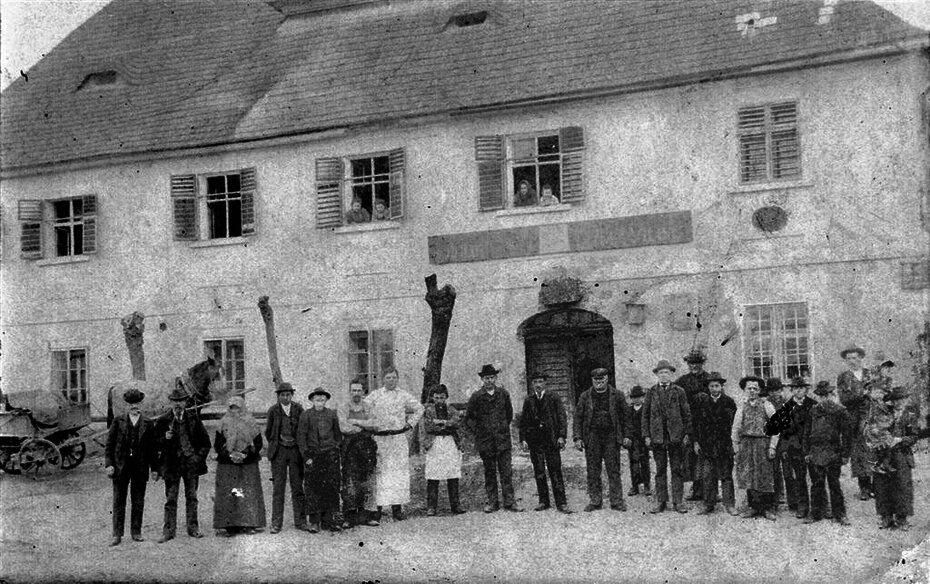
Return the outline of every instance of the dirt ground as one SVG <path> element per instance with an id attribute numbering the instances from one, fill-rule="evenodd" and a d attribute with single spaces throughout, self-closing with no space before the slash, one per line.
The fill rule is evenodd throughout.
<path id="1" fill-rule="evenodd" d="M 516 454 L 517 495 L 527 512 L 484 514 L 480 462 L 469 461 L 463 480 L 464 500 L 470 512 L 458 517 L 422 515 L 423 483 L 415 480 L 409 520 L 337 534 L 310 534 L 293 530 L 288 508 L 283 533 L 219 538 L 212 535 L 213 472 L 203 477 L 199 491 L 201 528 L 208 537 L 196 541 L 184 535 L 160 545 L 164 483 L 149 483 L 142 544 L 126 539 L 119 547 L 109 548 L 111 488 L 98 453 L 89 457 L 80 467 L 40 481 L 9 475 L 0 476 L 0 580 L 12 582 L 63 581 L 265 582 L 270 581 L 385 582 L 578 582 L 582 581 L 677 582 L 904 582 L 927 581 L 927 542 L 930 505 L 928 453 L 923 445 L 915 475 L 916 512 L 910 532 L 878 530 L 872 502 L 856 501 L 853 481 L 844 468 L 844 485 L 852 526 L 844 528 L 829 521 L 806 527 L 785 511 L 775 523 L 759 519 L 743 520 L 720 513 L 710 516 L 646 513 L 652 502 L 641 496 L 628 498 L 629 512 L 580 512 L 586 502 L 582 454 L 565 451 L 569 505 L 577 512 L 567 516 L 552 511 L 534 512 L 535 485 L 527 456 Z M 267 460 L 261 467 L 269 513 L 271 489 Z M 440 508 L 447 509 L 444 489 L 440 491 Z M 414 456 L 414 473 L 422 473 Z M 624 490 L 629 476 L 624 463 Z"/>

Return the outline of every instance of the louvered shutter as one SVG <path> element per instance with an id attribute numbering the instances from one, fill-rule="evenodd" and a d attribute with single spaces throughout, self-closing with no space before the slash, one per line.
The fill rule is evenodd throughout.
<path id="1" fill-rule="evenodd" d="M 576 204 L 584 201 L 583 174 L 583 164 L 584 136 L 582 127 L 565 127 L 560 129 L 559 133 L 560 149 L 562 153 L 562 172 L 561 203 Z"/>
<path id="2" fill-rule="evenodd" d="M 503 136 L 478 136 L 475 140 L 475 157 L 478 168 L 479 190 L 479 210 L 484 211 L 503 209 L 504 205 L 504 189 L 503 184 L 504 172 Z"/>
<path id="3" fill-rule="evenodd" d="M 390 219 L 396 219 L 403 217 L 405 202 L 405 153 L 403 149 L 397 149 L 391 151 L 389 155 L 390 177 Z"/>
<path id="4" fill-rule="evenodd" d="M 784 103 L 770 106 L 771 134 L 771 179 L 780 179 L 797 177 L 801 174 L 799 142 L 797 124 L 797 105 L 793 103 Z"/>
<path id="5" fill-rule="evenodd" d="M 24 200 L 18 202 L 18 219 L 21 224 L 21 257 L 24 259 L 42 259 L 42 235 L 43 203 L 39 200 Z"/>
<path id="6" fill-rule="evenodd" d="M 173 207 L 174 227 L 174 240 L 193 241 L 198 240 L 197 219 L 197 175 L 190 175 L 176 175 L 171 177 L 171 194 Z"/>
<path id="7" fill-rule="evenodd" d="M 342 200 L 343 196 L 344 172 L 343 164 L 341 158 L 316 158 L 315 171 L 317 206 L 317 213 L 316 222 L 317 228 L 331 228 L 340 226 L 343 222 L 343 213 Z"/>
<path id="8" fill-rule="evenodd" d="M 96 241 L 96 212 L 97 204 L 96 195 L 91 194 L 83 197 L 82 205 L 83 209 L 83 254 L 93 254 L 97 252 Z"/>
<path id="9" fill-rule="evenodd" d="M 241 169 L 240 172 L 241 214 L 242 236 L 249 236 L 255 234 L 255 212 L 254 203 L 256 186 L 256 182 L 255 178 L 256 172 L 255 168 Z"/>
<path id="10" fill-rule="evenodd" d="M 765 125 L 765 107 L 750 107 L 738 109 L 739 163 L 740 182 L 747 183 L 767 180 L 767 163 Z"/>

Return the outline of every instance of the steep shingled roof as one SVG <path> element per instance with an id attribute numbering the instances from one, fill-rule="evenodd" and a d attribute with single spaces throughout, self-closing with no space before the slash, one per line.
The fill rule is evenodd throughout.
<path id="1" fill-rule="evenodd" d="M 756 66 L 834 54 L 915 39 L 925 42 L 929 36 L 871 2 L 773 2 L 766 0 L 656 0 L 645 2 L 594 0 L 489 0 L 375 3 L 331 15 L 316 12 L 286 17 L 266 3 L 242 0 L 209 2 L 115 0 L 67 38 L 1 96 L 2 168 L 8 170 L 133 153 L 155 152 L 297 134 L 441 112 L 454 112 L 669 81 L 708 79 L 747 72 Z M 453 15 L 486 10 L 485 23 L 463 28 L 449 23 Z M 112 85 L 81 84 L 90 73 L 116 71 L 102 77 Z"/>

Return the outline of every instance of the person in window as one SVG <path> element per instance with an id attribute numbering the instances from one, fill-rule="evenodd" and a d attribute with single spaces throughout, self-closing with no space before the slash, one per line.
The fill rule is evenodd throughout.
<path id="1" fill-rule="evenodd" d="M 534 187 L 526 180 L 521 180 L 518 184 L 516 194 L 515 192 L 514 207 L 520 207 L 533 206 L 537 205 L 538 197 Z"/>
<path id="2" fill-rule="evenodd" d="M 382 221 L 390 219 L 390 210 L 387 204 L 384 200 L 379 198 L 375 200 L 375 207 L 373 215 L 373 221 Z"/>
<path id="3" fill-rule="evenodd" d="M 346 224 L 361 223 L 365 223 L 370 221 L 371 217 L 368 211 L 362 207 L 362 201 L 356 197 L 352 199 L 351 209 L 346 214 Z"/>
<path id="4" fill-rule="evenodd" d="M 425 452 L 425 476 L 427 483 L 427 516 L 435 516 L 437 511 L 440 481 L 446 480 L 450 509 L 453 514 L 461 514 L 465 512 L 460 508 L 459 491 L 459 482 L 461 477 L 462 457 L 457 430 L 460 422 L 460 414 L 455 408 L 447 404 L 448 390 L 443 383 L 430 388 L 431 403 L 426 404 L 422 422 L 421 443 Z"/>
<path id="5" fill-rule="evenodd" d="M 560 203 L 559 199 L 554 196 L 550 185 L 546 184 L 541 187 L 542 194 L 539 201 L 539 206 L 549 206 L 561 204 Z"/>
<path id="6" fill-rule="evenodd" d="M 231 397 L 228 403 L 228 412 L 221 421 L 213 443 L 218 457 L 216 475 L 213 524 L 218 536 L 230 536 L 236 533 L 252 534 L 266 525 L 266 513 L 258 463 L 262 446 L 261 433 L 251 414 L 245 410 L 243 397 Z"/>

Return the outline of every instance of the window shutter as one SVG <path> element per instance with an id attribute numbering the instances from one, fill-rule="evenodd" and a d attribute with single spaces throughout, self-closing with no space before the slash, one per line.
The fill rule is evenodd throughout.
<path id="1" fill-rule="evenodd" d="M 82 202 L 83 212 L 83 254 L 93 254 L 97 252 L 96 243 L 96 208 L 97 206 L 96 195 L 85 195 Z"/>
<path id="2" fill-rule="evenodd" d="M 255 234 L 255 217 L 254 202 L 256 186 L 255 176 L 256 172 L 255 168 L 240 169 L 241 216 L 242 228 L 242 236 L 249 236 Z"/>
<path id="3" fill-rule="evenodd" d="M 18 202 L 18 218 L 21 223 L 21 257 L 24 259 L 42 259 L 42 235 L 43 203 L 39 200 L 24 200 Z"/>
<path id="4" fill-rule="evenodd" d="M 405 201 L 405 154 L 404 149 L 397 149 L 391 151 L 389 155 L 390 177 L 390 181 L 389 185 L 391 202 L 390 209 L 390 219 L 397 219 L 403 217 Z"/>
<path id="5" fill-rule="evenodd" d="M 475 156 L 478 166 L 479 192 L 479 210 L 484 211 L 503 209 L 504 205 L 504 191 L 503 187 L 504 171 L 503 136 L 478 136 L 475 140 Z"/>
<path id="6" fill-rule="evenodd" d="M 785 103 L 771 106 L 770 110 L 772 127 L 771 148 L 771 170 L 773 179 L 780 179 L 800 176 L 801 172 L 800 159 L 800 152 L 797 127 L 797 103 Z"/>
<path id="7" fill-rule="evenodd" d="M 584 136 L 582 127 L 563 127 L 559 133 L 560 149 L 562 153 L 562 174 L 561 203 L 576 204 L 584 201 L 583 174 L 583 162 Z"/>
<path id="8" fill-rule="evenodd" d="M 343 219 L 343 213 L 342 202 L 344 178 L 342 159 L 335 158 L 320 158 L 315 161 L 315 172 L 317 203 L 317 213 L 316 222 L 317 228 L 330 228 L 342 225 Z"/>
<path id="9" fill-rule="evenodd" d="M 174 240 L 193 241 L 198 239 L 197 220 L 197 180 L 196 175 L 179 175 L 171 176 L 171 193 L 173 206 L 174 224 Z"/>

